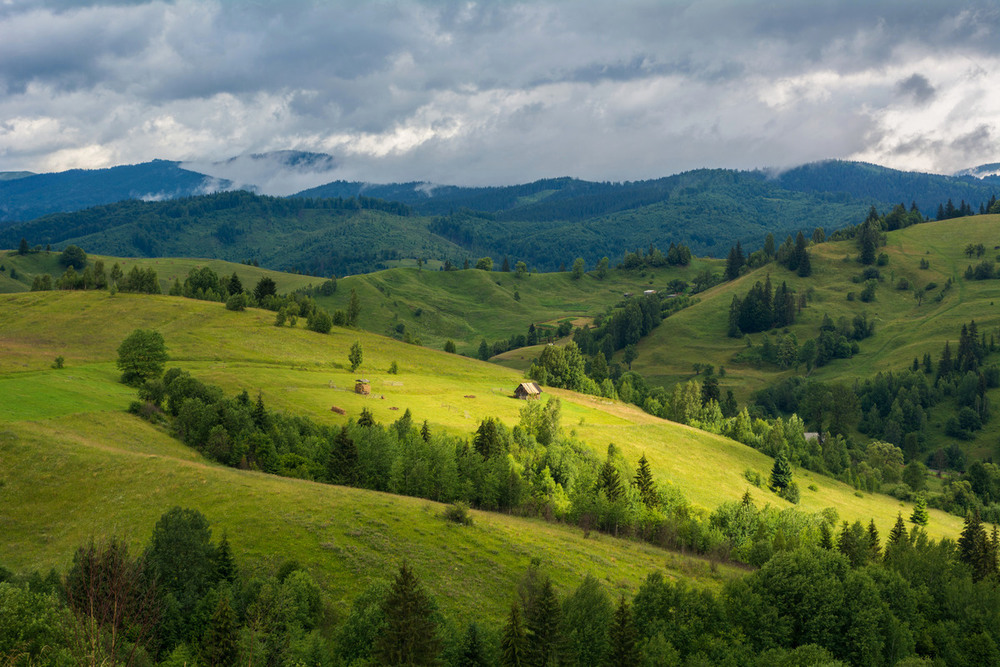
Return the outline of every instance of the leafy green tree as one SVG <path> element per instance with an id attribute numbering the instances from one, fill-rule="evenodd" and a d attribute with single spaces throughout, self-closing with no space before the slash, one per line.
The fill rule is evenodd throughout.
<path id="1" fill-rule="evenodd" d="M 601 280 L 603 280 L 607 277 L 609 269 L 610 262 L 609 258 L 605 256 L 597 263 L 596 268 L 596 277 Z"/>
<path id="2" fill-rule="evenodd" d="M 383 604 L 383 611 L 386 621 L 385 631 L 376 643 L 375 652 L 381 663 L 388 665 L 433 665 L 437 663 L 441 648 L 436 619 L 436 611 L 433 601 L 420 584 L 411 568 L 404 562 L 400 567 L 393 584 Z"/>
<path id="3" fill-rule="evenodd" d="M 488 257 L 483 257 L 478 260 L 474 268 L 481 270 L 486 271 L 492 271 L 493 266 L 493 262 L 492 258 Z"/>
<path id="4" fill-rule="evenodd" d="M 609 633 L 612 623 L 613 610 L 607 595 L 597 580 L 588 574 L 576 590 L 564 600 L 562 614 L 563 660 L 568 663 L 583 666 L 602 666 L 606 664 L 609 651 Z"/>
<path id="5" fill-rule="evenodd" d="M 791 466 L 784 452 L 779 452 L 775 458 L 770 477 L 770 484 L 773 489 L 778 490 L 782 490 L 788 487 L 792 480 L 792 471 Z"/>
<path id="6" fill-rule="evenodd" d="M 361 306 L 360 299 L 355 289 L 352 288 L 350 297 L 346 313 L 346 321 L 348 326 L 355 326 L 361 311 Z"/>
<path id="7" fill-rule="evenodd" d="M 583 276 L 585 263 L 583 258 L 576 258 L 573 263 L 571 275 L 572 279 L 577 280 L 581 279 Z"/>
<path id="8" fill-rule="evenodd" d="M 121 382 L 131 386 L 138 386 L 147 380 L 157 378 L 162 375 L 164 366 L 168 358 L 164 339 L 160 333 L 154 330 L 136 329 L 125 338 L 118 348 L 117 368 L 122 371 Z"/>
<path id="9" fill-rule="evenodd" d="M 623 359 L 627 365 L 630 371 L 632 362 L 636 360 L 638 356 L 638 353 L 635 344 L 629 344 L 624 347 Z"/>
<path id="10" fill-rule="evenodd" d="M 515 266 L 515 277 L 520 279 L 523 278 L 527 275 L 527 267 L 526 263 L 522 261 L 518 261 Z"/>
<path id="11" fill-rule="evenodd" d="M 323 334 L 327 334 L 332 329 L 333 323 L 332 318 L 328 312 L 320 308 L 316 308 L 311 312 L 307 318 L 306 327 L 312 331 Z"/>
<path id="12" fill-rule="evenodd" d="M 348 359 L 349 360 L 352 372 L 356 370 L 363 363 L 363 352 L 361 344 L 359 340 L 356 340 L 352 345 L 349 352 Z"/>
<path id="13" fill-rule="evenodd" d="M 909 520 L 916 525 L 921 526 L 927 526 L 929 519 L 929 514 L 927 508 L 927 501 L 923 494 L 919 494 L 916 499 L 914 509 Z"/>
<path id="14" fill-rule="evenodd" d="M 75 270 L 82 270 L 86 267 L 87 261 L 87 255 L 82 249 L 75 245 L 68 245 L 60 255 L 58 260 L 61 265 L 68 267 L 72 266 Z"/>

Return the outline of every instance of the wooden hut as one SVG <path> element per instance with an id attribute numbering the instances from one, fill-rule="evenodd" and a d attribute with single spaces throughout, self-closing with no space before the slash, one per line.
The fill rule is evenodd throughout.
<path id="1" fill-rule="evenodd" d="M 539 398 L 542 391 L 538 384 L 531 382 L 522 382 L 515 390 L 514 394 L 516 398 L 524 400 L 530 399 L 535 400 Z"/>
<path id="2" fill-rule="evenodd" d="M 357 379 L 355 386 L 355 393 L 363 395 L 370 395 L 371 391 L 371 385 L 368 379 Z"/>

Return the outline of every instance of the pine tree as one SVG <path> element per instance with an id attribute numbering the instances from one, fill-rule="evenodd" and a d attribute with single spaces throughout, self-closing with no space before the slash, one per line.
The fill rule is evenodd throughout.
<path id="1" fill-rule="evenodd" d="M 219 595 L 219 600 L 202 640 L 201 662 L 207 666 L 216 667 L 229 667 L 236 664 L 239 657 L 239 650 L 238 646 L 239 638 L 236 615 L 229 602 L 228 595 Z"/>
<path id="2" fill-rule="evenodd" d="M 659 503 L 659 499 L 648 461 L 643 453 L 638 464 L 633 482 L 638 491 L 643 504 L 650 508 L 655 508 Z"/>
<path id="3" fill-rule="evenodd" d="M 927 526 L 929 519 L 926 498 L 921 494 L 917 496 L 913 512 L 910 517 L 910 522 L 920 526 Z"/>
<path id="4" fill-rule="evenodd" d="M 963 530 L 957 542 L 959 560 L 971 568 L 974 581 L 979 581 L 990 572 L 990 553 L 989 542 L 977 508 L 972 513 L 967 513 Z"/>
<path id="5" fill-rule="evenodd" d="M 527 612 L 526 635 L 526 664 L 541 666 L 546 666 L 555 660 L 559 642 L 560 606 L 550 579 L 546 578 Z"/>
<path id="6" fill-rule="evenodd" d="M 373 427 L 376 423 L 372 414 L 367 408 L 363 408 L 357 422 L 358 426 L 365 427 Z"/>
<path id="7" fill-rule="evenodd" d="M 632 618 L 631 608 L 622 594 L 615 610 L 609 636 L 611 647 L 611 651 L 608 664 L 617 667 L 633 667 L 639 664 L 639 653 L 637 647 L 637 635 Z"/>
<path id="8" fill-rule="evenodd" d="M 228 539 L 227 535 L 224 533 L 217 547 L 216 556 L 218 577 L 219 581 L 234 582 L 236 577 L 236 566 Z"/>
<path id="9" fill-rule="evenodd" d="M 621 495 L 623 491 L 618 471 L 609 456 L 601 468 L 598 475 L 597 486 L 597 490 L 603 490 L 608 500 L 613 501 L 617 500 Z"/>
<path id="10" fill-rule="evenodd" d="M 427 594 L 405 561 L 400 567 L 391 589 L 382 606 L 386 621 L 385 631 L 375 645 L 376 656 L 383 665 L 433 665 L 437 663 L 441 648 L 441 642 L 438 636 L 435 609 L 432 599 Z"/>
<path id="11" fill-rule="evenodd" d="M 427 420 L 424 420 L 420 431 L 421 437 L 424 442 L 430 442 L 431 434 L 428 422 Z"/>
<path id="12" fill-rule="evenodd" d="M 355 326 L 361 310 L 360 298 L 358 296 L 355 289 L 352 289 L 346 313 L 346 322 L 348 326 Z"/>
<path id="13" fill-rule="evenodd" d="M 526 639 L 525 630 L 522 623 L 519 604 L 514 603 L 501 639 L 501 664 L 507 667 L 520 667 L 527 664 L 526 657 Z"/>
<path id="14" fill-rule="evenodd" d="M 882 552 L 880 544 L 880 540 L 878 531 L 873 519 L 869 522 L 868 531 L 869 562 L 876 563 L 882 561 Z"/>
<path id="15" fill-rule="evenodd" d="M 352 486 L 358 482 L 358 450 L 346 427 L 343 427 L 334 439 L 327 464 L 327 476 L 330 483 Z"/>
<path id="16" fill-rule="evenodd" d="M 885 552 L 886 558 L 888 558 L 891 547 L 896 547 L 901 545 L 907 543 L 909 536 L 900 512 L 898 513 L 896 522 L 891 530 L 887 539 Z"/>
<path id="17" fill-rule="evenodd" d="M 831 531 L 829 526 L 824 520 L 820 525 L 820 533 L 819 546 L 824 549 L 831 550 L 834 548 Z"/>
<path id="18" fill-rule="evenodd" d="M 792 480 L 792 472 L 790 464 L 784 452 L 779 452 L 776 457 L 771 473 L 770 482 L 771 487 L 776 490 L 786 489 Z"/>
<path id="19" fill-rule="evenodd" d="M 18 250 L 18 254 L 23 256 L 30 252 L 30 248 L 28 243 L 24 237 L 21 238 Z"/>
<path id="20" fill-rule="evenodd" d="M 486 649 L 481 637 L 479 629 L 475 622 L 470 622 L 463 641 L 462 654 L 460 661 L 461 667 L 486 667 L 490 664 L 486 654 Z"/>
<path id="21" fill-rule="evenodd" d="M 485 338 L 482 339 L 478 349 L 478 358 L 483 361 L 488 361 L 491 355 L 490 347 Z"/>

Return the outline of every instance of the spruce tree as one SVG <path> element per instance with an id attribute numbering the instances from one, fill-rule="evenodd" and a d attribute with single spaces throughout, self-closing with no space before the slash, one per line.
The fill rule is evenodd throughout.
<path id="1" fill-rule="evenodd" d="M 356 444 L 350 436 L 348 429 L 344 426 L 334 439 L 333 444 L 327 463 L 327 475 L 329 483 L 352 486 L 358 482 L 358 453 Z"/>
<path id="2" fill-rule="evenodd" d="M 776 457 L 771 473 L 770 482 L 771 487 L 776 490 L 782 490 L 788 487 L 792 480 L 792 472 L 790 464 L 784 452 L 779 452 Z"/>
<path id="3" fill-rule="evenodd" d="M 360 415 L 358 419 L 358 426 L 365 427 L 373 427 L 376 423 L 372 414 L 367 408 L 363 408 Z"/>
<path id="4" fill-rule="evenodd" d="M 819 547 L 827 550 L 832 550 L 834 547 L 830 527 L 824 520 L 820 525 L 820 530 Z"/>
<path id="5" fill-rule="evenodd" d="M 910 517 L 910 522 L 920 526 L 926 526 L 929 520 L 929 516 L 926 499 L 923 494 L 917 496 L 914 509 Z"/>
<path id="6" fill-rule="evenodd" d="M 218 577 L 219 581 L 234 582 L 236 577 L 236 566 L 228 539 L 227 535 L 224 533 L 216 549 L 216 557 Z"/>
<path id="7" fill-rule="evenodd" d="M 622 594 L 615 610 L 609 636 L 611 647 L 611 651 L 608 664 L 617 667 L 633 667 L 639 664 L 639 653 L 637 647 L 637 635 L 632 618 L 631 608 Z"/>
<path id="8" fill-rule="evenodd" d="M 507 667 L 520 667 L 527 664 L 526 657 L 526 639 L 525 630 L 521 618 L 520 608 L 518 604 L 514 603 L 501 639 L 501 664 Z"/>
<path id="9" fill-rule="evenodd" d="M 239 638 L 236 615 L 229 602 L 228 595 L 224 594 L 219 596 L 219 600 L 202 640 L 201 663 L 211 667 L 229 667 L 237 664 L 239 656 Z"/>
<path id="10" fill-rule="evenodd" d="M 873 519 L 871 519 L 868 528 L 868 536 L 869 562 L 876 563 L 882 561 L 882 554 L 879 535 L 878 531 Z"/>
<path id="11" fill-rule="evenodd" d="M 486 648 L 484 644 L 478 627 L 475 622 L 470 622 L 463 640 L 462 651 L 462 655 L 460 661 L 461 667 L 486 667 L 490 664 L 486 654 Z"/>
<path id="12" fill-rule="evenodd" d="M 640 459 L 637 467 L 633 483 L 637 489 L 643 504 L 650 508 L 654 508 L 658 505 L 659 500 L 655 485 L 653 481 L 650 467 L 644 453 Z"/>
<path id="13" fill-rule="evenodd" d="M 597 483 L 597 490 L 603 490 L 608 500 L 613 501 L 617 500 L 622 494 L 622 486 L 618 471 L 609 456 L 599 471 Z"/>
<path id="14" fill-rule="evenodd" d="M 978 508 L 967 514 L 964 527 L 957 543 L 959 560 L 971 568 L 974 581 L 979 581 L 991 571 L 990 564 L 990 552 L 989 541 L 981 521 L 980 514 Z"/>
<path id="15" fill-rule="evenodd" d="M 546 666 L 555 661 L 558 651 L 559 640 L 560 606 L 550 579 L 546 578 L 527 612 L 526 633 L 526 648 L 527 664 L 542 666 Z"/>
<path id="16" fill-rule="evenodd" d="M 429 442 L 431 437 L 431 433 L 427 419 L 426 421 L 425 419 L 420 430 L 421 437 L 424 442 Z"/>
<path id="17" fill-rule="evenodd" d="M 382 606 L 386 621 L 385 631 L 376 643 L 375 654 L 381 664 L 392 665 L 436 665 L 441 649 L 441 642 L 438 636 L 435 608 L 432 600 L 420 584 L 411 568 L 404 562 L 396 575 L 393 585 Z"/>

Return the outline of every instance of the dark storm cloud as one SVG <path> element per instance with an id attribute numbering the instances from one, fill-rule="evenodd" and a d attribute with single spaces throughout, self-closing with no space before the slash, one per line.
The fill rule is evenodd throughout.
<path id="1" fill-rule="evenodd" d="M 932 100 L 935 96 L 936 91 L 927 78 L 916 73 L 900 81 L 896 85 L 896 89 L 899 94 L 910 98 L 919 104 L 923 104 Z"/>
<path id="2" fill-rule="evenodd" d="M 991 141 L 961 143 L 995 112 L 987 92 L 974 104 L 936 111 L 941 101 L 967 98 L 956 85 L 983 85 L 1000 54 L 1000 9 L 992 2 L 867 2 L 772 0 L 768 2 L 643 0 L 612 3 L 601 0 L 359 2 L 198 0 L 81 3 L 67 0 L 10 0 L 0 5 L 0 117 L 0 168 L 43 168 L 54 165 L 88 166 L 161 157 L 215 162 L 236 154 L 291 148 L 336 152 L 340 169 L 368 179 L 515 181 L 555 174 L 616 178 L 656 176 L 698 166 L 782 166 L 813 159 L 851 156 L 877 145 L 885 156 L 925 154 L 940 169 L 992 146 Z M 900 96 L 929 112 L 924 117 L 889 118 Z"/>

